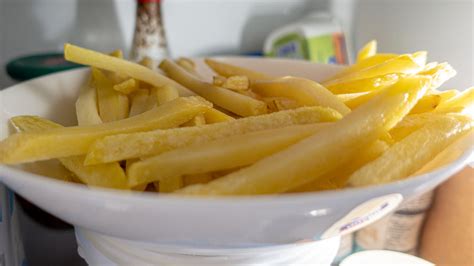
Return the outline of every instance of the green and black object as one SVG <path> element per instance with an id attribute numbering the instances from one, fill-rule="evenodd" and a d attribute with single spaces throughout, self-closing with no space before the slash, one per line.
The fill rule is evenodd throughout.
<path id="1" fill-rule="evenodd" d="M 49 74 L 56 72 L 82 67 L 82 65 L 77 64 L 66 61 L 64 57 L 63 53 L 52 52 L 54 53 L 49 53 L 30 55 L 16 58 L 9 62 L 6 66 L 6 71 L 11 78 L 18 81 L 23 81 Z"/>

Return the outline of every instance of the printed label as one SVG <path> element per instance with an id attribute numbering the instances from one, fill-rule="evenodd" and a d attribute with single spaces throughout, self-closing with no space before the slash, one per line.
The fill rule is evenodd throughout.
<path id="1" fill-rule="evenodd" d="M 414 254 L 418 246 L 418 240 L 424 219 L 426 210 L 428 209 L 432 201 L 433 196 L 433 192 L 429 192 L 403 203 L 394 213 L 357 232 L 355 236 L 355 242 L 356 250 L 361 250 L 384 249 L 397 251 Z"/>
<path id="2" fill-rule="evenodd" d="M 390 194 L 388 195 L 372 199 L 361 204 L 355 208 L 348 214 L 324 232 L 322 239 L 350 233 L 351 233 L 364 227 L 378 220 L 395 209 L 401 202 L 403 198 L 401 194 Z"/>

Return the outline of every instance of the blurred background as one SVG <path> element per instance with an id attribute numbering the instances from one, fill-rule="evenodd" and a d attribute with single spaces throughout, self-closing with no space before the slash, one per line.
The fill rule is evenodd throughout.
<path id="1" fill-rule="evenodd" d="M 187 56 L 224 55 L 283 56 L 310 60 L 325 63 L 351 63 L 355 57 L 355 51 L 372 39 L 377 39 L 380 52 L 403 53 L 425 50 L 429 51 L 429 61 L 448 62 L 458 71 L 458 75 L 447 83 L 444 88 L 464 89 L 474 83 L 474 1 L 468 0 L 267 0 L 159 0 L 161 25 L 164 30 L 165 51 L 170 57 Z M 0 88 L 7 87 L 17 82 L 7 74 L 6 65 L 19 57 L 30 55 L 42 55 L 61 52 L 63 44 L 67 42 L 103 51 L 122 49 L 126 57 L 130 57 L 137 48 L 133 43 L 136 27 L 137 4 L 141 1 L 131 0 L 0 0 Z M 73 231 L 67 227 L 55 226 L 49 227 L 20 211 L 20 224 L 26 255 L 30 265 L 84 265 L 77 253 Z M 288 43 L 281 47 L 277 47 L 279 37 L 293 32 L 297 33 L 308 39 L 326 35 L 335 36 L 329 45 L 335 45 L 327 57 L 309 58 Z"/>

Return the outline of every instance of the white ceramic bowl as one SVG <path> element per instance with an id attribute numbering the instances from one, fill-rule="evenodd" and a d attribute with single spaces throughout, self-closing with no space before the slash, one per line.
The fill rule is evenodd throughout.
<path id="1" fill-rule="evenodd" d="M 265 196 L 214 198 L 185 198 L 169 195 L 125 192 L 102 189 L 90 189 L 80 185 L 58 181 L 9 166 L 0 165 L 0 180 L 19 194 L 42 208 L 72 224 L 100 233 L 120 238 L 150 242 L 166 248 L 181 247 L 195 249 L 268 247 L 289 244 L 305 240 L 315 240 L 353 231 L 374 221 L 397 206 L 400 200 L 432 189 L 465 166 L 474 149 L 472 145 L 454 145 L 448 155 L 438 160 L 438 167 L 430 172 L 401 181 L 372 187 L 302 194 Z M 81 84 L 86 80 L 87 70 L 80 69 L 47 76 L 16 85 L 0 92 L 0 138 L 6 137 L 12 130 L 8 125 L 9 117 L 26 114 L 43 116 L 67 125 L 75 124 L 74 102 Z M 230 62 L 277 75 L 291 74 L 320 80 L 338 71 L 340 67 L 296 61 L 243 58 L 225 58 Z"/>

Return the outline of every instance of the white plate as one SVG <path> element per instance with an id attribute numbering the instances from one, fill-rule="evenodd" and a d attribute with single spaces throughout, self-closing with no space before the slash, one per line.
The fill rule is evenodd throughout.
<path id="1" fill-rule="evenodd" d="M 455 146 L 436 163 L 441 166 L 428 173 L 389 184 L 364 188 L 291 195 L 239 197 L 216 199 L 184 198 L 168 195 L 159 195 L 152 193 L 131 193 L 102 189 L 90 189 L 80 185 L 66 183 L 30 173 L 11 166 L 0 166 L 0 180 L 22 196 L 51 213 L 74 225 L 114 237 L 151 242 L 166 248 L 180 247 L 199 248 L 242 248 L 283 245 L 305 240 L 313 240 L 349 232 L 367 224 L 394 208 L 400 200 L 432 189 L 465 166 L 473 152 L 473 143 Z M 47 76 L 16 85 L 0 92 L 0 135 L 3 139 L 9 132 L 8 120 L 11 116 L 26 114 L 43 116 L 67 125 L 75 125 L 74 102 L 81 84 L 86 80 L 87 70 L 80 69 Z M 340 67 L 315 64 L 299 61 L 241 58 L 225 58 L 230 62 L 277 75 L 293 74 L 319 80 L 336 72 Z"/>

